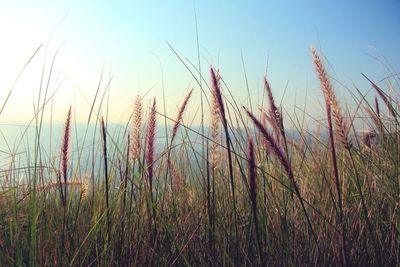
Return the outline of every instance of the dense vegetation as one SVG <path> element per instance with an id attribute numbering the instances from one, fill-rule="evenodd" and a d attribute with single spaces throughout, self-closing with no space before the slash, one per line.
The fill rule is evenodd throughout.
<path id="1" fill-rule="evenodd" d="M 55 265 L 138 266 L 142 265 L 165 266 L 229 266 L 233 265 L 310 266 L 340 265 L 347 266 L 395 266 L 400 264 L 400 149 L 398 87 L 399 76 L 395 74 L 385 80 L 391 87 L 390 95 L 381 83 L 369 80 L 372 90 L 367 97 L 359 91 L 351 96 L 358 102 L 354 111 L 343 109 L 337 99 L 326 71 L 316 50 L 312 48 L 312 58 L 325 100 L 326 120 L 315 122 L 316 130 L 305 129 L 302 120 L 283 116 L 282 108 L 276 104 L 267 77 L 264 81 L 267 104 L 242 107 L 227 95 L 229 91 L 216 69 L 210 68 L 209 86 L 203 83 L 201 105 L 202 113 L 210 112 L 210 123 L 199 128 L 185 124 L 183 118 L 191 99 L 192 91 L 187 94 L 174 119 L 165 116 L 154 98 L 147 110 L 142 97 L 138 96 L 122 141 L 113 136 L 99 112 L 90 113 L 88 124 L 95 124 L 98 130 L 96 142 L 79 141 L 77 150 L 70 147 L 74 136 L 71 108 L 67 115 L 63 135 L 58 137 L 62 144 L 57 157 L 48 157 L 48 151 L 41 150 L 41 124 L 41 104 L 32 123 L 36 128 L 35 144 L 24 162 L 10 152 L 9 161 L 1 163 L 0 178 L 0 266 L 17 265 L 44 266 Z M 157 147 L 157 124 L 160 120 L 172 122 L 173 126 L 165 133 L 167 140 L 162 150 Z M 82 168 L 83 147 L 89 147 L 91 161 Z M 370 130 L 361 133 L 356 125 L 362 125 Z M 367 100 L 373 92 L 377 95 L 372 104 Z"/>

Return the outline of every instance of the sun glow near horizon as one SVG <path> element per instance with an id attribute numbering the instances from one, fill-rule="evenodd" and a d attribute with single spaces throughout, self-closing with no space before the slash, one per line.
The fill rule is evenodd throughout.
<path id="1" fill-rule="evenodd" d="M 282 105 L 290 113 L 294 105 L 311 107 L 310 112 L 318 115 L 320 107 L 320 92 L 314 75 L 308 48 L 312 42 L 321 42 L 324 51 L 334 70 L 332 74 L 346 85 L 357 84 L 367 85 L 358 74 L 365 71 L 377 79 L 383 78 L 386 72 L 377 73 L 380 64 L 365 54 L 371 44 L 394 62 L 398 62 L 398 55 L 394 44 L 382 38 L 383 34 L 392 36 L 394 41 L 400 39 L 394 30 L 400 21 L 393 15 L 399 6 L 393 2 L 383 5 L 372 4 L 368 7 L 360 2 L 349 4 L 343 2 L 322 4 L 305 1 L 301 3 L 259 3 L 250 6 L 244 3 L 223 1 L 214 4 L 212 10 L 207 2 L 181 3 L 174 1 L 167 3 L 139 3 L 121 2 L 113 4 L 71 1 L 61 2 L 46 1 L 39 7 L 27 1 L 10 1 L 0 10 L 0 33 L 4 38 L 0 45 L 0 101 L 2 105 L 18 74 L 37 48 L 42 46 L 16 83 L 6 107 L 0 117 L 0 122 L 15 121 L 28 121 L 33 118 L 38 99 L 43 69 L 41 103 L 49 80 L 47 97 L 54 95 L 46 106 L 44 120 L 63 121 L 68 107 L 72 104 L 76 121 L 86 121 L 101 77 L 100 89 L 96 104 L 98 104 L 109 82 L 110 93 L 105 96 L 105 103 L 109 103 L 109 120 L 116 122 L 127 122 L 132 110 L 132 105 L 136 95 L 148 93 L 146 97 L 158 99 L 160 112 L 164 110 L 162 102 L 165 98 L 167 115 L 173 117 L 181 100 L 190 89 L 194 87 L 194 98 L 199 100 L 200 90 L 195 80 L 165 42 L 168 41 L 192 70 L 198 79 L 196 69 L 200 58 L 203 78 L 209 83 L 208 67 L 213 65 L 219 68 L 231 92 L 241 104 L 247 105 L 249 101 L 246 86 L 245 71 L 252 101 L 257 104 L 263 95 L 262 78 L 268 65 L 268 76 L 277 99 L 282 99 Z M 194 124 L 199 123 L 199 101 L 191 101 L 188 112 L 194 117 Z M 386 19 L 370 18 L 370 12 L 385 12 Z M 342 12 L 342 20 L 337 22 L 330 11 Z M 363 24 L 370 27 L 370 32 L 362 32 Z M 197 44 L 195 17 L 197 21 L 199 40 Z M 346 90 L 338 84 L 339 96 Z M 357 7 L 361 10 L 353 16 L 352 10 Z M 347 64 L 350 55 L 354 61 L 351 65 Z"/>

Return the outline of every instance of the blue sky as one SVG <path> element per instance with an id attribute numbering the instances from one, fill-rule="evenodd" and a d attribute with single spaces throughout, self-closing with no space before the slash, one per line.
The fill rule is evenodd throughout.
<path id="1" fill-rule="evenodd" d="M 208 69 L 211 64 L 219 68 L 224 79 L 239 102 L 247 104 L 246 88 L 241 57 L 243 56 L 253 101 L 262 95 L 262 79 L 268 63 L 268 74 L 276 99 L 280 100 L 287 84 L 283 104 L 289 113 L 295 104 L 304 104 L 305 98 L 310 113 L 319 115 L 321 95 L 310 58 L 309 48 L 312 43 L 322 51 L 329 61 L 329 74 L 350 87 L 355 83 L 365 92 L 369 89 L 368 84 L 360 77 L 362 72 L 377 80 L 384 78 L 388 73 L 372 55 L 387 58 L 396 72 L 400 68 L 400 57 L 398 50 L 400 39 L 400 1 L 198 1 L 39 1 L 0 1 L 0 32 L 2 39 L 0 46 L 0 70 L 3 75 L 0 81 L 0 102 L 2 103 L 20 69 L 39 45 L 44 45 L 15 86 L 7 108 L 0 116 L 0 121 L 14 121 L 27 120 L 33 116 L 32 100 L 37 100 L 39 83 L 43 64 L 47 73 L 54 53 L 60 48 L 56 59 L 54 75 L 50 83 L 50 92 L 60 85 L 53 102 L 53 119 L 62 120 L 70 103 L 75 108 L 77 120 L 86 121 L 90 106 L 85 100 L 92 101 L 103 68 L 105 80 L 112 76 L 110 96 L 110 121 L 125 122 L 129 116 L 135 96 L 151 89 L 147 96 L 158 98 L 161 109 L 163 76 L 168 115 L 174 116 L 180 101 L 192 86 L 195 90 L 194 99 L 190 105 L 189 117 L 194 116 L 199 104 L 199 92 L 197 84 L 164 41 L 168 41 L 181 56 L 198 66 L 195 17 L 196 13 L 203 75 L 208 78 Z M 335 89 L 343 104 L 352 105 L 351 100 L 345 97 L 346 91 L 337 83 Z M 55 32 L 50 34 L 61 20 Z"/>

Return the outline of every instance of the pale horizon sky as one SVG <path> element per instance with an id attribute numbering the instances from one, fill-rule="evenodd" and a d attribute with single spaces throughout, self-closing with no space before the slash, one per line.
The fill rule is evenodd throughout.
<path id="1" fill-rule="evenodd" d="M 390 74 L 374 56 L 391 64 L 391 72 L 398 72 L 400 68 L 400 55 L 397 50 L 400 40 L 400 1 L 387 1 L 204 1 L 40 1 L 0 1 L 0 32 L 2 39 L 0 46 L 0 102 L 1 106 L 21 69 L 39 45 L 43 45 L 17 82 L 5 109 L 0 116 L 0 123 L 30 120 L 34 115 L 33 102 L 38 99 L 41 74 L 44 65 L 45 87 L 54 55 L 58 49 L 49 86 L 48 96 L 55 92 L 53 100 L 46 107 L 45 120 L 64 120 L 69 105 L 73 106 L 76 121 L 86 121 L 89 113 L 92 101 L 103 69 L 103 81 L 99 90 L 102 94 L 110 77 L 109 120 L 115 122 L 126 122 L 132 110 L 132 105 L 137 94 L 143 94 L 149 91 L 145 101 L 157 97 L 158 109 L 163 113 L 162 88 L 164 84 L 168 116 L 175 117 L 177 106 L 190 88 L 194 88 L 194 94 L 190 103 L 187 118 L 192 120 L 200 104 L 200 90 L 194 79 L 168 46 L 166 40 L 184 58 L 198 66 L 195 16 L 197 19 L 202 73 L 208 82 L 210 65 L 216 66 L 238 102 L 247 106 L 247 93 L 242 62 L 243 55 L 252 101 L 263 94 L 262 78 L 268 65 L 268 77 L 277 101 L 281 99 L 287 86 L 283 101 L 284 108 L 291 112 L 295 103 L 304 106 L 305 96 L 310 114 L 320 115 L 321 94 L 318 81 L 314 74 L 309 49 L 310 45 L 315 45 L 327 57 L 329 73 L 352 90 L 355 83 L 364 93 L 371 89 L 360 74 L 364 73 L 377 82 Z M 335 90 L 344 106 L 353 104 L 349 95 L 339 84 L 335 84 Z"/>

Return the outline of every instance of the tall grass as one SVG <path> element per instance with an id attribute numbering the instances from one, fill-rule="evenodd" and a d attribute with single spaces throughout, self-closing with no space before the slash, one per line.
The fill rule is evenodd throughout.
<path id="1" fill-rule="evenodd" d="M 308 129 L 296 116 L 309 116 L 305 111 L 292 118 L 276 103 L 268 79 L 263 80 L 268 106 L 263 106 L 264 100 L 259 101 L 259 111 L 238 105 L 218 71 L 210 67 L 210 77 L 204 77 L 195 70 L 191 71 L 203 90 L 209 88 L 208 97 L 202 92 L 210 111 L 210 127 L 197 128 L 190 125 L 187 111 L 197 107 L 194 96 L 199 88 L 195 88 L 185 96 L 175 117 L 157 111 L 156 98 L 146 107 L 143 97 L 136 97 L 131 121 L 115 132 L 101 114 L 103 102 L 96 102 L 100 84 L 93 101 L 83 140 L 77 138 L 70 108 L 64 127 L 64 133 L 59 136 L 61 156 L 52 158 L 53 152 L 43 149 L 43 113 L 47 106 L 48 98 L 37 105 L 34 121 L 36 131 L 33 152 L 27 134 L 23 138 L 26 152 L 21 155 L 10 149 L 0 171 L 0 266 L 38 265 L 85 266 L 218 266 L 256 265 L 263 266 L 398 266 L 400 261 L 400 149 L 398 87 L 398 73 L 387 77 L 391 91 L 364 75 L 377 97 L 367 97 L 355 88 L 353 96 L 355 109 L 343 109 L 317 50 L 312 49 L 311 57 L 324 98 L 324 119 L 311 121 L 317 129 Z M 157 122 L 161 118 L 172 123 L 165 141 L 157 130 Z M 86 140 L 91 117 L 95 123 L 93 140 Z"/>

